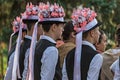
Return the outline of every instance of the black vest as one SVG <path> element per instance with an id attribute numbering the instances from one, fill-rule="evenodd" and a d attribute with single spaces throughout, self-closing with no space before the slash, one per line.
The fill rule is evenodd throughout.
<path id="1" fill-rule="evenodd" d="M 24 68 L 24 64 L 25 54 L 28 48 L 30 48 L 31 40 L 27 38 L 24 38 L 24 40 L 22 44 L 21 43 L 20 51 L 19 62 L 20 66 L 19 64 L 20 72 L 21 78 L 22 76 L 22 75 Z"/>
<path id="2" fill-rule="evenodd" d="M 87 75 L 89 68 L 91 62 L 93 58 L 96 54 L 97 54 L 99 53 L 90 47 L 91 46 L 86 45 L 82 45 L 81 61 L 81 80 L 87 80 Z M 74 60 L 75 48 L 71 50 L 66 57 L 66 67 L 67 75 L 69 80 L 73 80 L 73 76 L 74 64 Z"/>
<path id="3" fill-rule="evenodd" d="M 16 47 L 16 43 L 12 45 L 11 49 L 8 53 L 8 63 L 10 58 L 10 57 L 13 53 L 14 52 Z"/>
<path id="4" fill-rule="evenodd" d="M 41 80 L 40 71 L 41 73 L 41 68 L 42 62 L 41 64 L 41 59 L 43 55 L 43 52 L 50 46 L 55 46 L 55 44 L 45 39 L 41 39 L 37 44 L 35 51 L 35 55 L 34 58 L 35 56 L 34 61 L 34 80 Z M 59 58 L 58 61 L 55 72 L 54 80 L 62 80 L 61 77 L 61 71 L 59 62 Z"/>

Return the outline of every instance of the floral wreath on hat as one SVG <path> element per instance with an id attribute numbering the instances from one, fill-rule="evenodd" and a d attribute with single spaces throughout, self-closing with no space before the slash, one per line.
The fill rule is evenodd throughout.
<path id="1" fill-rule="evenodd" d="M 37 18 L 39 11 L 39 9 L 37 5 L 33 5 L 30 1 L 30 3 L 27 3 L 26 7 L 26 11 L 25 12 L 21 14 L 23 19 L 30 19 L 28 18 L 33 19 L 35 19 L 33 18 L 38 19 L 38 16 Z M 32 18 L 32 16 L 33 16 L 33 17 Z"/>
<path id="2" fill-rule="evenodd" d="M 21 18 L 20 17 L 16 17 L 16 19 L 14 19 L 13 23 L 12 21 L 13 29 L 14 33 L 18 32 L 20 28 L 21 25 L 22 29 L 27 30 L 27 28 L 26 24 L 22 23 L 21 22 Z"/>
<path id="3" fill-rule="evenodd" d="M 58 18 L 66 16 L 65 15 L 65 13 L 63 7 L 58 5 L 59 4 L 53 3 L 55 4 L 50 4 L 48 1 L 47 4 L 41 3 L 39 5 L 40 12 L 39 15 L 40 19 L 47 18 Z"/>
<path id="4" fill-rule="evenodd" d="M 89 9 L 91 8 L 85 8 L 81 9 L 78 9 L 74 10 L 71 17 L 73 22 L 74 28 L 75 31 L 79 32 L 79 28 L 82 29 L 80 31 L 83 30 L 81 31 L 85 30 L 86 25 L 94 19 L 96 19 L 94 18 L 98 15 L 92 10 Z"/>

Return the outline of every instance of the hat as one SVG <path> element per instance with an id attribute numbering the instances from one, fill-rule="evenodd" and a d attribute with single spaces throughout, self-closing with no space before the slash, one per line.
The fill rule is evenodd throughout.
<path id="1" fill-rule="evenodd" d="M 89 9 L 91 8 L 84 8 L 82 9 L 74 9 L 74 10 L 71 17 L 73 22 L 74 28 L 77 32 L 82 31 L 87 31 L 91 29 L 100 25 L 102 23 L 98 23 L 98 22 L 95 17 L 98 15 L 92 10 Z"/>
<path id="2" fill-rule="evenodd" d="M 21 20 L 21 18 L 20 17 L 16 17 L 12 23 L 13 28 L 13 32 L 10 37 L 9 47 L 9 51 L 10 51 L 12 43 L 12 38 L 14 35 L 18 35 L 19 30 L 20 28 L 20 24 L 22 27 L 22 31 L 27 31 L 27 27 L 26 24 L 20 22 Z"/>
<path id="3" fill-rule="evenodd" d="M 22 16 L 23 21 L 24 23 L 33 22 L 37 22 L 39 18 L 38 15 L 39 10 L 37 5 L 33 5 L 30 1 L 30 3 L 27 3 L 25 12 L 21 14 Z"/>
<path id="4" fill-rule="evenodd" d="M 81 61 L 81 56 L 82 42 L 82 36 L 83 32 L 89 31 L 89 30 L 93 29 L 99 25 L 100 25 L 97 20 L 96 17 L 97 16 L 96 12 L 92 10 L 89 8 L 83 8 L 81 9 L 77 8 L 79 9 L 74 9 L 71 17 L 72 18 L 73 26 L 74 24 L 74 29 L 77 33 L 76 38 L 76 48 L 75 52 L 74 65 L 74 75 L 73 73 L 74 80 L 81 80 L 81 65 L 80 67 L 81 62 L 80 59 Z"/>
<path id="5" fill-rule="evenodd" d="M 63 7 L 55 3 L 54 4 L 50 4 L 49 1 L 47 4 L 41 3 L 39 5 L 40 11 L 39 15 L 40 19 L 41 19 L 39 23 L 43 24 L 52 23 L 65 23 L 64 19 L 65 13 Z"/>

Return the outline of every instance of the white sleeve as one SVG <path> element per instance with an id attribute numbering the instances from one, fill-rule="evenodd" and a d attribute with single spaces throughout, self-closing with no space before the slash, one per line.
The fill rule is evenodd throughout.
<path id="1" fill-rule="evenodd" d="M 28 66 L 29 54 L 30 49 L 28 48 L 25 54 L 24 63 L 24 68 L 22 76 L 23 76 L 22 79 L 22 80 L 26 80 L 27 75 L 28 71 Z"/>
<path id="2" fill-rule="evenodd" d="M 62 71 L 62 80 L 68 80 L 66 69 L 66 57 L 64 60 Z"/>
<path id="3" fill-rule="evenodd" d="M 6 74 L 4 78 L 4 80 L 12 80 L 12 72 L 13 68 L 14 56 L 15 52 L 14 51 L 10 57 L 8 64 L 7 71 L 6 69 Z"/>
<path id="4" fill-rule="evenodd" d="M 117 66 L 117 64 L 119 61 L 119 59 L 117 59 L 110 67 L 110 68 L 115 74 L 115 70 Z"/>
<path id="5" fill-rule="evenodd" d="M 111 67 L 111 69 L 114 73 L 114 80 L 120 80 L 120 70 L 119 63 L 119 59 L 118 59 L 111 65 L 110 69 Z"/>
<path id="6" fill-rule="evenodd" d="M 103 61 L 103 57 L 99 54 L 98 54 L 94 56 L 90 64 L 90 66 L 88 72 L 87 80 L 98 80 L 99 74 Z"/>
<path id="7" fill-rule="evenodd" d="M 42 63 L 40 77 L 41 75 L 41 80 L 53 80 L 55 73 L 55 69 L 57 64 L 58 58 L 58 52 L 57 48 L 52 46 L 53 47 L 49 47 L 44 51 L 41 61 Z"/>

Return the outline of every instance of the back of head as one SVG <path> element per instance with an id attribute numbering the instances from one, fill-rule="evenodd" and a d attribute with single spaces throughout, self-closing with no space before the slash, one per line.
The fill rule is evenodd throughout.
<path id="1" fill-rule="evenodd" d="M 118 25 L 117 26 L 116 34 L 118 45 L 120 45 L 120 24 Z"/>
<path id="2" fill-rule="evenodd" d="M 64 30 L 62 36 L 63 36 L 63 40 L 69 40 L 70 34 L 73 32 L 75 32 L 74 27 L 72 23 L 72 21 L 70 21 L 66 23 L 64 27 Z"/>

